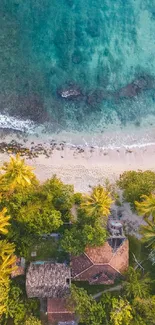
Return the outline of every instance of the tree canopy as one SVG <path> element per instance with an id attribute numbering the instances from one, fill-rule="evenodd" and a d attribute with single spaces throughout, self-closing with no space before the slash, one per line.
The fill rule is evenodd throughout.
<path id="1" fill-rule="evenodd" d="M 155 222 L 155 194 L 150 193 L 152 194 L 148 195 L 142 195 L 141 198 L 142 201 L 140 202 L 135 201 L 136 211 L 137 209 L 138 214 L 142 215 L 146 218 L 150 217 L 151 216 L 153 221 Z"/>
<path id="2" fill-rule="evenodd" d="M 8 233 L 8 226 L 10 226 L 9 219 L 10 221 L 10 216 L 5 214 L 7 213 L 7 211 L 6 207 L 5 209 L 4 207 L 1 212 L 0 210 L 0 234 L 5 235 Z"/>
<path id="3" fill-rule="evenodd" d="M 20 187 L 24 188 L 32 185 L 37 183 L 37 180 L 33 172 L 33 168 L 25 164 L 25 160 L 21 158 L 19 154 L 17 154 L 16 157 L 12 156 L 11 155 L 10 160 L 9 162 L 5 162 L 1 168 L 2 173 L 1 174 L 0 181 L 0 185 L 4 192 L 10 193 L 16 189 Z"/>
<path id="4" fill-rule="evenodd" d="M 32 316 L 29 316 L 25 321 L 24 325 L 42 325 L 41 321 L 36 317 Z"/>
<path id="5" fill-rule="evenodd" d="M 94 216 L 95 217 L 89 217 L 87 216 L 85 211 L 80 208 L 77 212 L 77 218 L 76 222 L 72 225 L 71 225 L 69 229 L 66 230 L 62 239 L 61 244 L 64 250 L 69 253 L 74 255 L 78 255 L 84 252 L 85 248 L 88 246 L 94 247 L 95 246 L 99 246 L 103 245 L 107 238 L 107 231 L 105 227 L 104 228 L 100 220 Z"/>
<path id="6" fill-rule="evenodd" d="M 1 170 L 0 181 L 1 190 L 0 197 L 0 324 L 6 325 L 9 320 L 15 325 L 41 325 L 38 315 L 38 300 L 26 298 L 24 276 L 11 280 L 10 275 L 13 270 L 16 258 L 15 254 L 26 257 L 28 262 L 32 248 L 37 247 L 39 242 L 50 237 L 51 232 L 60 232 L 60 241 L 51 249 L 51 241 L 49 241 L 50 251 L 57 259 L 60 252 L 67 256 L 66 252 L 75 255 L 82 254 L 87 246 L 93 247 L 103 245 L 109 236 L 106 225 L 112 202 L 117 198 L 116 186 L 106 182 L 104 188 L 100 185 L 94 187 L 89 195 L 74 192 L 73 186 L 65 184 L 55 176 L 41 184 L 37 180 L 31 167 L 27 166 L 24 160 L 19 155 L 10 158 L 10 162 L 4 164 Z M 68 300 L 69 308 L 77 314 L 82 324 L 89 325 L 155 325 L 154 315 L 155 303 L 153 276 L 151 272 L 151 278 L 144 269 L 144 273 L 130 266 L 128 270 L 124 275 L 120 285 L 108 292 L 105 289 L 97 301 L 85 290 L 74 285 L 71 288 L 71 295 Z M 131 171 L 122 174 L 118 182 L 119 187 L 123 190 L 124 201 L 131 202 L 131 206 L 144 216 L 146 224 L 141 226 L 140 234 L 148 247 L 155 258 L 155 196 L 153 192 L 155 188 L 155 173 L 148 171 Z M 41 248 L 45 259 L 44 244 Z"/>
<path id="7" fill-rule="evenodd" d="M 102 217 L 102 218 L 106 217 L 106 221 L 110 212 L 110 208 L 113 201 L 110 195 L 110 192 L 105 189 L 100 185 L 94 187 L 92 191 L 91 195 L 84 195 L 83 197 L 83 201 L 81 204 L 81 208 L 85 210 L 86 214 L 89 216 L 98 217 Z"/>
<path id="8" fill-rule="evenodd" d="M 123 190 L 123 196 L 125 201 L 129 202 L 134 209 L 135 209 L 135 201 L 141 202 L 142 200 L 142 195 L 150 195 L 155 189 L 155 173 L 151 171 L 148 170 L 143 172 L 144 171 L 138 170 L 140 171 L 128 171 L 121 174 L 117 184 L 119 188 Z"/>
<path id="9" fill-rule="evenodd" d="M 129 268 L 125 275 L 125 279 L 123 283 L 123 287 L 124 293 L 128 299 L 133 299 L 137 297 L 142 298 L 148 297 L 150 292 L 151 286 L 151 280 L 147 274 L 142 274 L 142 272 L 138 270 L 136 270 L 132 267 L 129 267 Z"/>

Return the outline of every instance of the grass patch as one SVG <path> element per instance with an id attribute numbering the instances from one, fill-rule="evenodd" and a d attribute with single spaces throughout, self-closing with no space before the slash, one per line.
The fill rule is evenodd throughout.
<path id="1" fill-rule="evenodd" d="M 100 292 L 108 289 L 114 286 L 115 285 L 106 285 L 102 284 L 94 285 L 95 284 L 91 285 L 88 283 L 90 282 L 84 281 L 73 281 L 71 282 L 77 286 L 77 287 L 82 288 L 86 290 L 88 294 L 90 294 L 94 295 Z"/>
<path id="2" fill-rule="evenodd" d="M 53 238 L 43 239 L 40 238 L 33 249 L 30 252 L 35 251 L 37 255 L 34 257 L 31 256 L 30 259 L 32 261 L 39 261 L 37 260 L 46 261 L 52 261 L 50 260 L 56 261 L 60 263 L 61 262 L 68 261 L 68 254 L 63 251 L 60 247 L 60 241 Z"/>

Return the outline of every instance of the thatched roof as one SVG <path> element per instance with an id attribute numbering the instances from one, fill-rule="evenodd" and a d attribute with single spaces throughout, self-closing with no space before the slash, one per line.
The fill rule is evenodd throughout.
<path id="1" fill-rule="evenodd" d="M 69 281 L 71 276 L 70 273 L 70 268 L 64 264 L 44 262 L 41 263 L 43 264 L 39 264 L 31 263 L 28 269 L 26 277 L 26 289 L 28 297 L 49 298 L 47 297 L 55 298 L 59 298 L 63 297 L 70 292 L 69 288 L 70 284 Z"/>

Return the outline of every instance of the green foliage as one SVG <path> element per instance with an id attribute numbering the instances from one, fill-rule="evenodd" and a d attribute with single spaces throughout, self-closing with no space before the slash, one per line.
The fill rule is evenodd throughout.
<path id="1" fill-rule="evenodd" d="M 110 313 L 110 323 L 113 325 L 127 325 L 131 324 L 131 321 L 133 317 L 131 311 L 132 313 L 132 308 L 129 303 L 128 301 L 121 299 L 113 298 L 112 301 L 112 309 Z"/>
<path id="2" fill-rule="evenodd" d="M 21 208 L 19 213 L 17 217 L 17 221 L 23 223 L 26 227 L 28 229 L 29 233 L 41 234 L 45 233 L 49 233 L 58 229 L 63 223 L 61 219 L 61 214 L 59 211 L 53 210 L 51 209 L 50 205 L 48 206 L 45 201 L 45 204 L 42 202 L 38 202 L 34 203 L 30 203 L 26 206 Z"/>
<path id="3" fill-rule="evenodd" d="M 133 299 L 137 297 L 142 298 L 144 298 L 148 296 L 150 291 L 151 280 L 146 273 L 144 276 L 140 271 L 133 269 L 135 268 L 129 267 L 128 271 L 126 272 L 125 279 L 123 286 L 124 292 L 127 298 L 132 299 Z"/>
<path id="4" fill-rule="evenodd" d="M 80 205 L 82 203 L 82 199 L 83 199 L 82 193 L 77 192 L 77 193 L 74 194 L 74 203 L 78 205 Z"/>
<path id="5" fill-rule="evenodd" d="M 51 195 L 52 193 L 52 202 L 55 209 L 60 211 L 64 219 L 64 220 L 68 221 L 70 218 L 70 209 L 72 208 L 74 201 L 74 187 L 71 185 L 67 185 L 65 184 L 55 176 L 49 180 L 45 182 L 42 188 L 42 191 L 47 194 L 45 195 Z"/>
<path id="6" fill-rule="evenodd" d="M 135 202 L 136 209 L 138 213 L 139 214 L 144 216 L 145 218 L 145 219 L 151 216 L 153 222 L 154 221 L 155 223 L 155 195 L 153 194 L 148 195 L 150 196 L 144 195 L 141 196 L 142 202 Z"/>
<path id="7" fill-rule="evenodd" d="M 63 237 L 61 241 L 61 245 L 64 250 L 70 254 L 77 255 L 81 254 L 84 250 L 85 247 L 83 241 L 81 241 L 82 236 L 81 235 L 81 231 L 76 228 L 78 227 L 73 227 L 69 230 L 66 230 Z"/>
<path id="8" fill-rule="evenodd" d="M 123 191 L 123 196 L 125 201 L 129 202 L 134 209 L 135 207 L 135 201 L 141 202 L 142 198 L 141 199 L 142 195 L 148 195 L 155 190 L 155 173 L 151 171 L 145 171 L 143 172 L 139 170 L 140 171 L 129 171 L 125 172 L 121 175 L 119 180 L 117 184 Z"/>
<path id="9" fill-rule="evenodd" d="M 64 232 L 64 235 L 61 243 L 64 250 L 69 253 L 74 255 L 78 255 L 84 252 L 85 248 L 88 246 L 92 247 L 95 246 L 99 246 L 103 245 L 107 238 L 107 230 L 103 227 L 102 222 L 102 218 L 96 216 L 98 215 L 94 214 L 96 215 L 88 215 L 85 208 L 83 208 L 83 203 L 81 209 L 80 207 L 77 211 L 77 217 L 76 221 L 72 227 Z"/>
<path id="10" fill-rule="evenodd" d="M 142 299 L 138 297 L 133 301 L 133 315 L 134 319 L 137 319 L 137 325 L 154 325 L 155 323 L 155 318 L 154 314 L 155 308 L 155 296 L 150 296 L 150 297 L 146 299 Z"/>
<path id="11" fill-rule="evenodd" d="M 91 225 L 84 225 L 82 232 L 82 234 L 85 246 L 91 246 L 91 247 L 95 246 L 99 246 L 103 245 L 107 238 L 107 233 L 106 229 L 101 226 L 97 221 L 93 226 Z"/>
<path id="12" fill-rule="evenodd" d="M 2 316 L 6 311 L 7 309 L 8 296 L 9 290 L 10 280 L 9 282 L 9 277 L 5 278 L 2 278 L 1 276 L 0 283 L 0 321 Z"/>
<path id="13" fill-rule="evenodd" d="M 84 289 L 75 287 L 76 286 L 72 286 L 71 291 L 71 295 L 69 299 L 69 305 L 71 309 L 75 310 L 75 311 L 80 318 L 80 322 L 84 323 L 86 325 L 102 325 L 102 321 L 105 316 L 105 312 L 102 307 L 101 304 L 96 302 L 92 297 L 93 296 L 88 296 L 87 292 Z"/>
<path id="14" fill-rule="evenodd" d="M 29 316 L 24 323 L 24 325 L 42 325 L 41 321 L 37 318 L 33 316 Z"/>
<path id="15" fill-rule="evenodd" d="M 33 168 L 29 166 L 26 165 L 24 159 L 21 159 L 19 154 L 17 154 L 16 157 L 11 156 L 9 162 L 5 162 L 1 168 L 2 173 L 0 179 L 1 190 L 3 190 L 3 194 L 8 195 L 9 195 L 14 191 L 19 188 L 23 188 L 28 187 L 35 185 L 38 183 L 36 177 L 33 172 Z"/>
<path id="16" fill-rule="evenodd" d="M 110 193 L 100 185 L 99 185 L 95 187 L 94 187 L 92 192 L 91 195 L 84 195 L 83 197 L 83 201 L 81 204 L 81 208 L 85 210 L 85 211 L 88 216 L 92 216 L 97 218 L 101 217 L 104 221 L 104 217 L 107 218 L 110 212 L 110 207 L 113 201 L 111 198 Z"/>
<path id="17" fill-rule="evenodd" d="M 73 196 L 73 186 L 65 185 L 58 179 L 54 176 L 52 179 L 46 182 L 43 185 L 27 189 L 28 188 L 21 188 L 15 191 L 9 196 L 9 200 L 3 195 L 0 204 L 2 208 L 6 206 L 11 217 L 11 228 L 9 233 L 8 238 L 16 243 L 17 251 L 19 253 L 23 256 L 28 256 L 30 247 L 33 245 L 34 241 L 38 235 L 49 233 L 56 231 L 63 223 L 63 221 L 69 221 L 71 217 L 70 209 L 74 201 Z"/>
<path id="18" fill-rule="evenodd" d="M 155 250 L 155 226 L 154 222 L 152 222 L 148 220 L 147 221 L 147 225 L 145 226 L 142 225 L 141 228 L 141 233 L 143 236 L 143 240 L 147 245 L 147 247 L 151 247 L 153 250 L 154 252 Z"/>
<path id="19" fill-rule="evenodd" d="M 34 299 L 27 299 L 26 296 L 20 287 L 12 282 L 10 288 L 7 306 L 7 309 L 5 317 L 6 320 L 11 318 L 14 322 L 14 325 L 18 325 L 22 324 L 27 317 L 27 316 L 37 312 L 38 308 L 38 301 Z"/>
<path id="20" fill-rule="evenodd" d="M 89 218 L 88 220 L 86 216 L 86 220 L 83 220 L 83 224 L 81 223 L 79 224 L 78 222 L 68 230 L 65 231 L 61 244 L 64 250 L 69 253 L 74 255 L 78 255 L 84 252 L 86 246 L 91 246 L 91 247 L 95 246 L 99 246 L 103 245 L 106 240 L 107 236 L 107 232 L 106 229 L 101 226 L 99 222 L 95 222 L 91 224 L 89 222 Z"/>
<path id="21" fill-rule="evenodd" d="M 6 235 L 8 232 L 8 228 L 6 227 L 10 226 L 10 223 L 8 221 L 10 220 L 10 216 L 5 214 L 8 212 L 7 211 L 6 207 L 5 209 L 4 207 L 1 212 L 0 210 L 0 234 Z"/>
<path id="22" fill-rule="evenodd" d="M 121 298 L 117 298 L 113 297 L 109 294 L 103 294 L 101 300 L 98 302 L 93 299 L 93 297 L 88 295 L 86 291 L 82 288 L 77 288 L 76 286 L 72 286 L 71 291 L 71 296 L 69 299 L 69 304 L 70 308 L 76 312 L 80 317 L 80 321 L 86 325 L 103 325 L 101 324 L 110 325 L 127 325 L 131 324 L 132 317 L 132 308 L 128 301 Z"/>

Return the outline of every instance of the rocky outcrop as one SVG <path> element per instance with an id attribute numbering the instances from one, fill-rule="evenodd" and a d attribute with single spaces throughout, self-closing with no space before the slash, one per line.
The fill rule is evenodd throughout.
<path id="1" fill-rule="evenodd" d="M 58 91 L 57 92 L 60 97 L 64 99 L 71 100 L 77 99 L 78 98 L 82 96 L 82 92 L 81 91 L 78 87 L 71 86 L 69 87 L 58 89 Z"/>
<path id="2" fill-rule="evenodd" d="M 138 95 L 142 92 L 152 88 L 155 86 L 153 78 L 149 76 L 142 76 L 132 82 L 126 86 L 122 88 L 117 92 L 116 93 L 117 98 L 121 98 L 126 97 L 132 98 Z"/>

